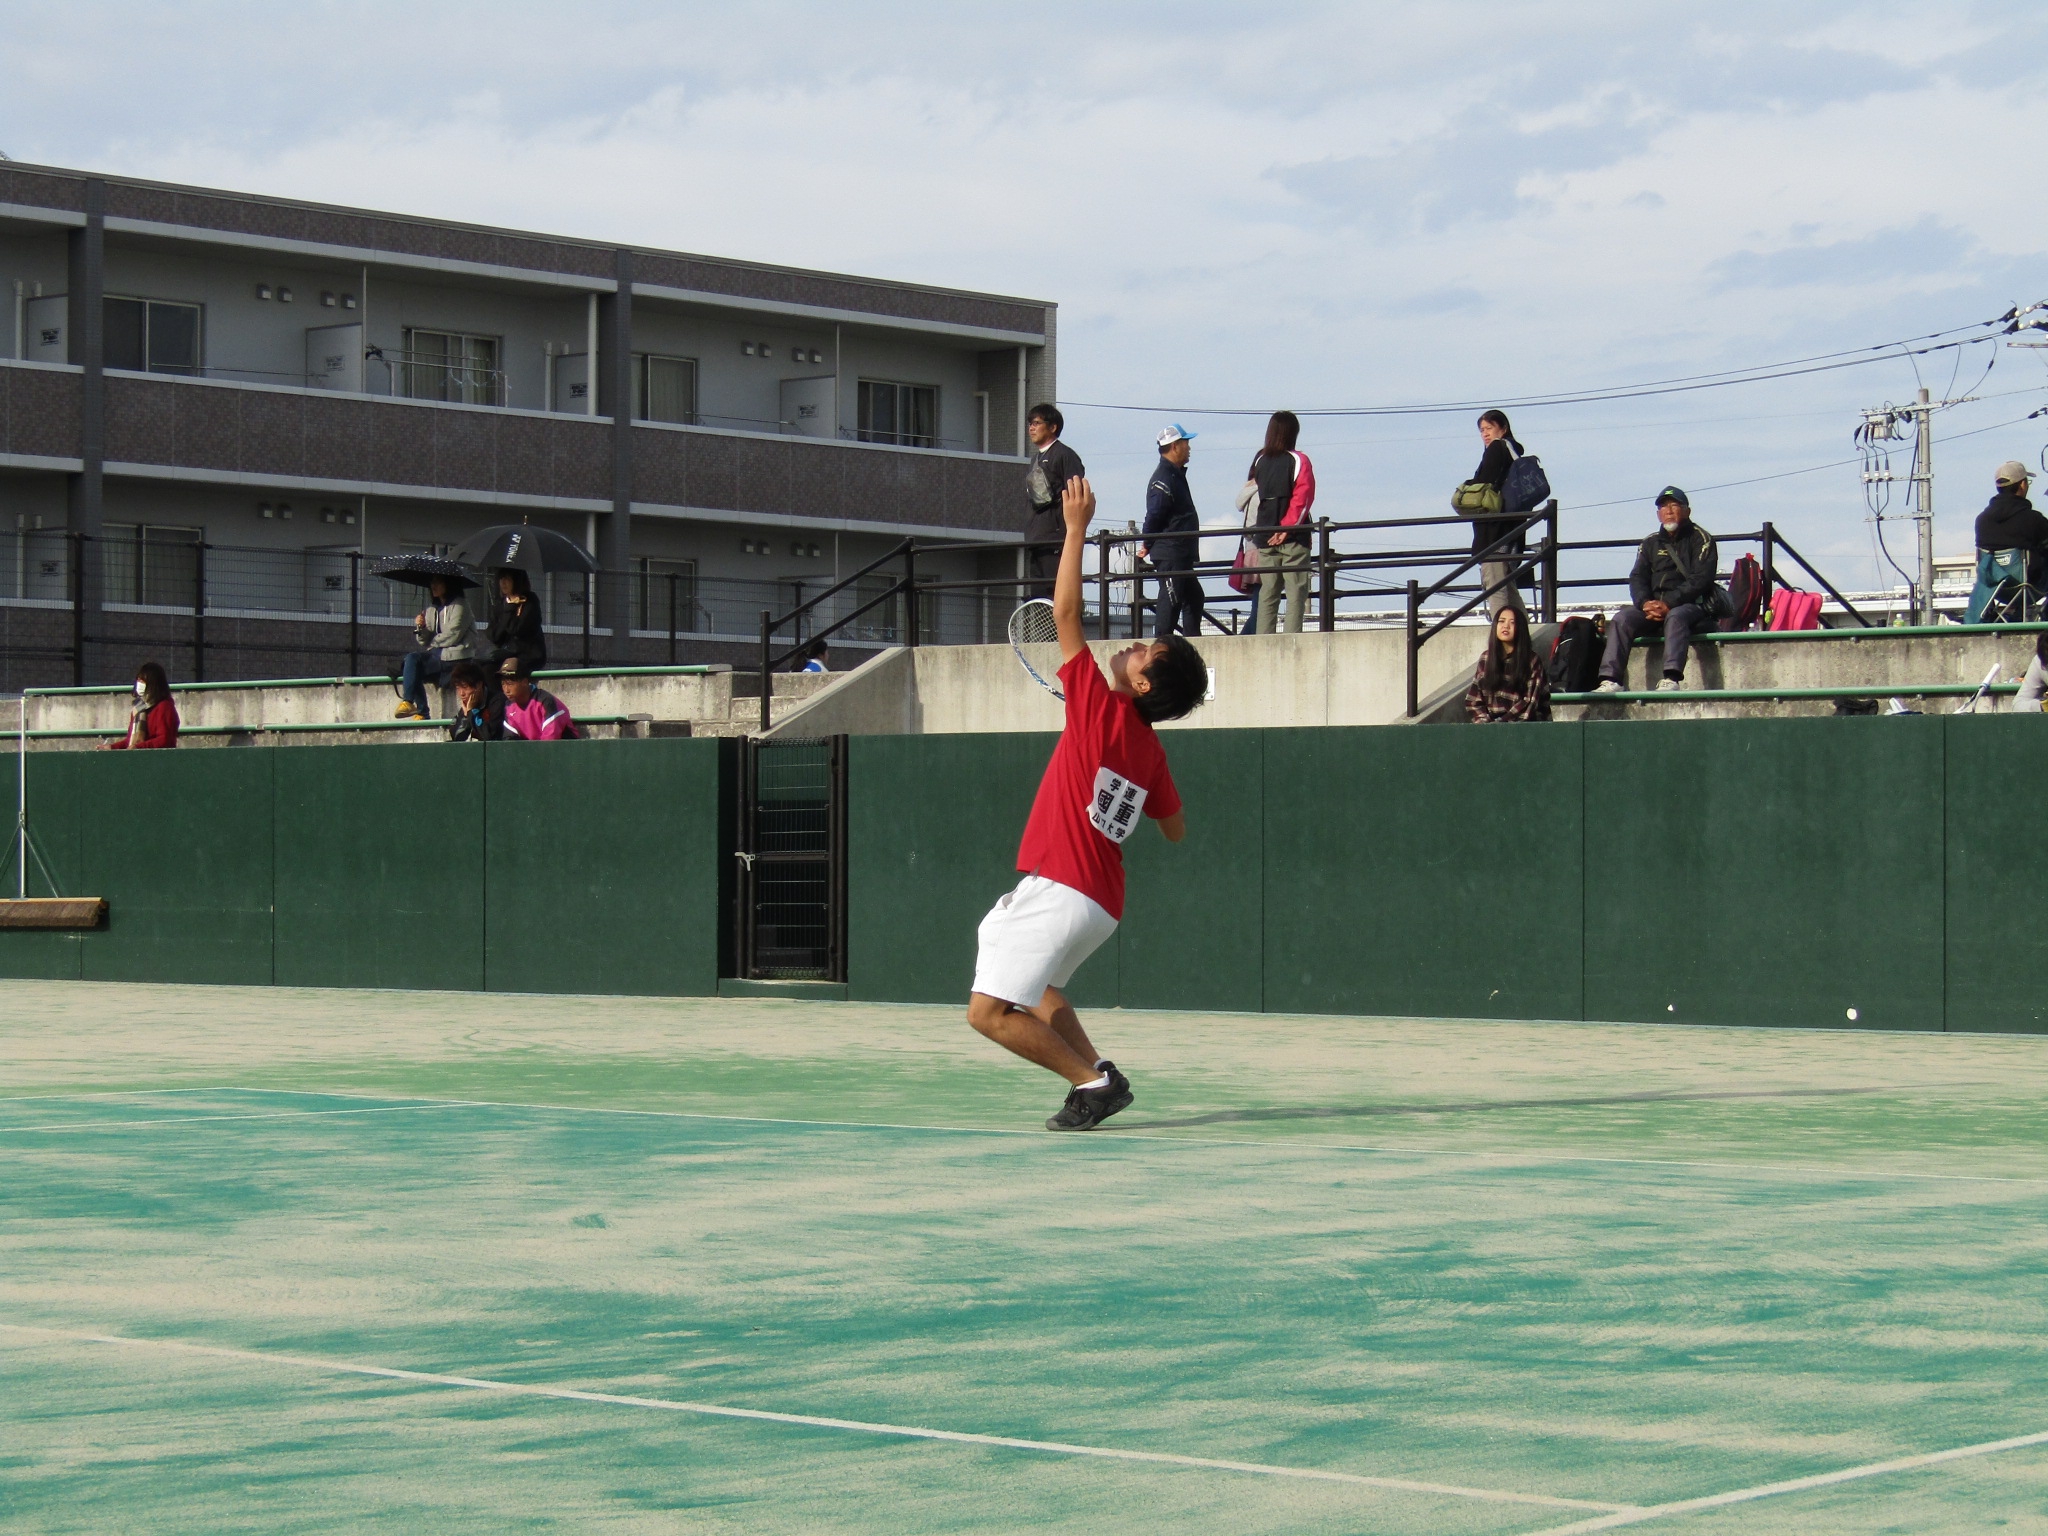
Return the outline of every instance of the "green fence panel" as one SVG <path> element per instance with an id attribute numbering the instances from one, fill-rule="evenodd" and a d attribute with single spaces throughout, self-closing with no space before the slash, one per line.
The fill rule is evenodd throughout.
<path id="1" fill-rule="evenodd" d="M 1264 749 L 1264 1003 L 1267 1010 L 1448 1017 L 1577 1018 L 1581 1010 L 1581 733 L 1572 726 L 1463 729 L 1424 727 L 1303 728 L 1267 731 Z M 1219 869 L 1218 884 L 1228 886 L 1236 872 Z"/>
<path id="2" fill-rule="evenodd" d="M 264 985 L 273 981 L 273 897 L 272 749 L 97 752 L 55 755 L 79 810 L 80 893 L 105 895 L 110 905 L 107 928 L 86 938 L 82 954 L 84 979 Z"/>
<path id="3" fill-rule="evenodd" d="M 2048 778 L 2048 724 L 2037 715 L 1946 716 L 1946 1024 L 1950 1030 L 2048 1032 L 2048 989 L 2042 977 L 2043 867 L 2034 847 L 2038 789 Z"/>
<path id="4" fill-rule="evenodd" d="M 80 802 L 67 766 L 84 754 L 32 753 L 28 757 L 29 821 L 38 848 L 62 890 L 52 890 L 33 858 L 29 862 L 27 894 L 33 897 L 104 894 L 82 888 L 83 864 L 79 855 Z M 0 978 L 71 980 L 82 977 L 85 940 L 99 936 L 73 932 L 0 930 Z M 6 826 L 11 852 L 17 797 L 17 758 L 10 749 L 0 770 Z M 3 895 L 13 896 L 18 889 L 15 865 L 7 858 Z"/>
<path id="5" fill-rule="evenodd" d="M 1586 729 L 1586 1008 L 1589 1019 L 1936 1030 L 1943 1027 L 1943 722 L 1938 716 L 1635 722 L 1588 725 Z"/>
<path id="6" fill-rule="evenodd" d="M 484 750 L 487 892 L 485 978 L 492 991 L 697 995 L 715 994 L 719 959 L 719 743 L 712 739 L 492 745 Z"/>
<path id="7" fill-rule="evenodd" d="M 276 982 L 285 985 L 481 990 L 484 982 L 485 865 L 484 754 L 501 749 L 490 746 L 347 745 L 275 748 Z"/>
<path id="8" fill-rule="evenodd" d="M 995 901 L 1018 882 L 1015 854 L 1038 784 L 1057 738 L 1044 732 L 852 738 L 849 743 L 849 994 L 853 999 L 959 1003 L 964 1007 L 972 982 L 978 923 Z M 1078 972 L 1068 993 L 1077 1006 L 1115 1006 L 1118 996 L 1117 944 L 1105 944 Z"/>
<path id="9" fill-rule="evenodd" d="M 1124 843 L 1128 903 L 1118 933 L 1120 1003 L 1127 1007 L 1253 1012 L 1262 1008 L 1263 733 L 1255 730 L 1164 732 L 1170 768 L 1186 809 L 1188 833 L 1181 845 L 1168 844 L 1152 825 L 1140 829 Z"/>

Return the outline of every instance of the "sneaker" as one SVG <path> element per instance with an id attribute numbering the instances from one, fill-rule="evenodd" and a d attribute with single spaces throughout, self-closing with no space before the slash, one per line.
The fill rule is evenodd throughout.
<path id="1" fill-rule="evenodd" d="M 1104 1119 L 1129 1107 L 1134 1100 L 1134 1095 L 1128 1078 L 1111 1062 L 1104 1061 L 1104 1070 L 1111 1080 L 1110 1085 L 1116 1095 L 1110 1106 L 1104 1109 L 1100 1117 Z"/>
<path id="2" fill-rule="evenodd" d="M 1110 1082 L 1102 1087 L 1089 1089 L 1075 1088 L 1071 1089 L 1060 1111 L 1046 1121 L 1047 1129 L 1055 1131 L 1082 1131 L 1094 1129 L 1104 1120 L 1125 1106 L 1129 1102 L 1127 1085 L 1119 1088 L 1119 1075 L 1112 1072 Z"/>
<path id="3" fill-rule="evenodd" d="M 1683 690 L 1682 679 L 1665 677 L 1656 685 L 1655 692 L 1677 692 Z"/>
<path id="4" fill-rule="evenodd" d="M 395 718 L 402 719 L 425 718 L 421 712 L 408 702 L 400 702 L 395 711 Z"/>
<path id="5" fill-rule="evenodd" d="M 1617 693 L 1623 691 L 1621 684 L 1617 680 L 1610 678 L 1602 678 L 1598 683 L 1594 691 L 1598 693 Z"/>

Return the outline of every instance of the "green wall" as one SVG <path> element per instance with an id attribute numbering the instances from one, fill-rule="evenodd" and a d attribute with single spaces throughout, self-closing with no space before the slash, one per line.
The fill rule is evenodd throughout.
<path id="1" fill-rule="evenodd" d="M 2032 791 L 2048 778 L 2048 725 L 2023 716 L 1928 717 L 1605 723 L 1494 730 L 1387 727 L 1173 733 L 1165 739 L 1190 822 L 1181 846 L 1142 832 L 1127 845 L 1128 907 L 1116 939 L 1077 977 L 1077 1001 L 1130 1007 L 1462 1017 L 1552 1018 L 1907 1029 L 2048 1030 L 2048 990 L 2037 981 L 2039 872 L 2027 834 Z M 1052 737 L 982 736 L 855 738 L 851 745 L 851 994 L 857 998 L 964 1002 L 979 917 L 1014 880 L 1013 852 Z"/>
<path id="2" fill-rule="evenodd" d="M 1190 822 L 1181 846 L 1142 830 L 1126 847 L 1130 901 L 1117 937 L 1083 967 L 1072 990 L 1081 1006 L 1823 1026 L 1884 1028 L 2048 1031 L 2048 991 L 2038 982 L 2043 878 L 2031 835 L 2036 786 L 2048 780 L 2048 724 L 2011 716 L 1599 723 L 1497 731 L 1400 727 L 1172 733 L 1166 743 Z M 107 896 L 110 927 L 89 935 L 0 931 L 0 976 L 664 994 L 714 993 L 729 902 L 730 757 L 717 741 L 659 740 L 445 751 L 391 746 L 37 754 L 30 758 L 31 824 L 68 893 Z M 854 737 L 849 750 L 849 994 L 858 999 L 962 1003 L 971 980 L 978 920 L 1015 879 L 1015 848 L 1053 736 Z M 0 795 L 11 804 L 15 765 L 0 759 Z"/>
<path id="3" fill-rule="evenodd" d="M 42 753 L 29 758 L 30 824 L 66 893 L 107 897 L 108 927 L 85 935 L 0 931 L 0 976 L 333 986 L 683 994 L 715 993 L 718 971 L 717 871 L 723 754 L 717 741 L 661 740 L 475 749 L 365 746 L 185 750 L 161 753 Z M 12 759 L 0 774 L 8 805 L 16 788 Z"/>

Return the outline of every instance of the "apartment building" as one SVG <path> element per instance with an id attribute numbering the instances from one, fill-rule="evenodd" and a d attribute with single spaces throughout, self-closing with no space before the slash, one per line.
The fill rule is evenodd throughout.
<path id="1" fill-rule="evenodd" d="M 746 661 L 762 608 L 781 612 L 914 537 L 925 580 L 994 579 L 1017 571 L 1024 409 L 1055 394 L 1055 306 L 1031 301 L 8 163 L 0 164 L 0 295 L 13 303 L 0 358 L 0 687 L 119 680 L 142 654 L 158 655 L 176 679 L 374 671 L 406 646 L 417 595 L 366 573 L 378 555 L 447 549 L 481 526 L 523 520 L 557 529 L 592 550 L 606 575 L 554 578 L 545 594 L 556 659 Z M 969 592 L 930 596 L 913 616 L 884 604 L 861 622 L 850 649 L 922 638 L 980 639 L 1004 612 Z"/>

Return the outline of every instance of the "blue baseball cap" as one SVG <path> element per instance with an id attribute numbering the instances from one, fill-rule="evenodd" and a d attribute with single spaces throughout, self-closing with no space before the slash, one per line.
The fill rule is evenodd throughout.
<path id="1" fill-rule="evenodd" d="M 1156 441 L 1159 448 L 1163 450 L 1180 441 L 1190 441 L 1199 435 L 1176 422 L 1171 424 L 1159 433 Z"/>

